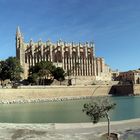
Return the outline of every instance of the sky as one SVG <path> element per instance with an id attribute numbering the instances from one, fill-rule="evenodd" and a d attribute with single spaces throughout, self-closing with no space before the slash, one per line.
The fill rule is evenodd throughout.
<path id="1" fill-rule="evenodd" d="M 105 62 L 114 70 L 117 69 L 120 71 L 126 71 L 140 68 L 140 0 L 0 0 L 0 60 L 5 59 L 11 56 L 16 56 L 15 41 L 15 35 L 17 26 L 19 26 L 21 31 L 24 36 L 24 41 L 28 43 L 31 38 L 35 42 L 39 40 L 46 41 L 49 39 L 53 42 L 55 42 L 60 39 L 67 42 L 74 42 L 78 43 L 81 42 L 94 41 L 95 44 L 96 56 L 105 58 Z"/>

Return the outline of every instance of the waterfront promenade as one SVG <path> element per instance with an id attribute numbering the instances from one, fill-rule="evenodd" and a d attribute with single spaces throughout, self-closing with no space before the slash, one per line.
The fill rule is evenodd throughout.
<path id="1" fill-rule="evenodd" d="M 89 123 L 84 123 L 64 124 L 13 124 L 1 123 L 0 126 L 0 139 L 5 140 L 19 140 L 23 139 L 30 140 L 75 140 L 100 140 L 100 137 L 99 137 L 102 133 L 107 132 L 107 124 L 106 122 L 102 122 L 102 123 L 95 124 Z M 116 132 L 120 134 L 120 140 L 128 140 L 128 138 L 132 138 L 136 140 L 140 137 L 140 119 L 136 119 L 132 120 L 115 122 L 111 122 L 111 132 Z"/>
<path id="2" fill-rule="evenodd" d="M 57 140 L 55 139 L 62 140 L 92 140 L 97 140 L 101 139 L 99 137 L 101 133 L 107 132 L 107 124 L 102 122 L 102 123 L 95 124 L 89 123 L 79 123 L 67 124 L 69 123 L 61 124 L 44 124 L 46 123 L 38 124 L 21 124 L 1 123 L 0 126 L 0 139 L 5 140 L 19 140 L 23 139 L 30 140 Z M 10 89 L 6 88 L 4 89 L 0 89 L 0 102 L 7 103 L 20 103 L 29 102 L 34 101 L 32 102 L 51 101 L 55 101 L 54 99 L 60 101 L 64 99 L 65 100 L 80 98 L 85 98 L 93 96 L 107 96 L 111 86 L 107 85 L 100 86 L 96 85 L 92 86 L 65 86 L 33 87 L 24 87 L 17 89 Z M 138 140 L 140 136 L 140 119 L 133 119 L 135 120 L 122 121 L 112 122 L 111 124 L 111 128 L 112 132 L 116 132 L 120 134 L 120 140 L 128 140 L 128 137 L 135 137 L 135 140 Z M 93 94 L 94 90 L 96 92 Z"/>

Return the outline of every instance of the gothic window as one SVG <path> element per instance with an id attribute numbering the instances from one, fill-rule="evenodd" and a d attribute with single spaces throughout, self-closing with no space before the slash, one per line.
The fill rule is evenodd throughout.
<path id="1" fill-rule="evenodd" d="M 25 53 L 25 63 L 27 63 L 27 53 Z"/>
<path id="2" fill-rule="evenodd" d="M 50 61 L 50 54 L 48 52 L 46 55 L 46 61 Z"/>
<path id="3" fill-rule="evenodd" d="M 90 52 L 88 55 L 88 60 L 91 65 L 92 62 L 92 57 Z"/>
<path id="4" fill-rule="evenodd" d="M 76 52 L 72 52 L 72 59 L 76 61 Z"/>
<path id="5" fill-rule="evenodd" d="M 57 62 L 57 53 L 54 52 L 53 55 L 53 62 Z"/>
<path id="6" fill-rule="evenodd" d="M 57 54 L 57 60 L 58 62 L 62 62 L 62 55 L 60 51 L 58 51 Z"/>
<path id="7" fill-rule="evenodd" d="M 30 55 L 28 55 L 28 61 L 30 67 Z"/>
<path id="8" fill-rule="evenodd" d="M 37 56 L 37 64 L 39 61 L 39 53 Z"/>
<path id="9" fill-rule="evenodd" d="M 69 55 L 70 54 L 66 51 L 64 54 L 64 57 L 67 61 L 68 64 Z"/>
<path id="10" fill-rule="evenodd" d="M 84 57 L 84 55 L 82 51 L 80 54 L 80 59 L 83 59 Z"/>

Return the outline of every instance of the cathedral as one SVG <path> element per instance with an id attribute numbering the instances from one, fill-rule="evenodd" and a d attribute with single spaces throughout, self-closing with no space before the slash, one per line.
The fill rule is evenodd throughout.
<path id="1" fill-rule="evenodd" d="M 19 60 L 22 67 L 24 71 L 25 72 L 21 75 L 22 79 L 27 79 L 28 77 L 28 71 L 30 67 L 41 61 L 50 61 L 57 67 L 62 67 L 65 71 L 67 73 L 71 73 L 71 77 L 75 77 L 76 76 L 82 78 L 89 78 L 93 80 L 110 80 L 110 68 L 105 63 L 103 58 L 95 56 L 95 45 L 93 42 L 77 43 L 68 43 L 61 40 L 60 40 L 55 43 L 53 43 L 49 40 L 43 43 L 40 39 L 38 42 L 33 42 L 33 40 L 30 40 L 27 44 L 24 40 L 24 38 L 21 32 L 19 27 L 18 26 L 16 33 L 16 56 Z"/>

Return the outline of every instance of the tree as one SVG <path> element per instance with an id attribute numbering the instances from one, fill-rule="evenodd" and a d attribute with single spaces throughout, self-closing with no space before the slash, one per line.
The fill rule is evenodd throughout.
<path id="1" fill-rule="evenodd" d="M 44 85 L 46 80 L 47 79 L 51 79 L 52 75 L 50 71 L 46 69 L 40 69 L 38 73 L 38 75 L 40 79 L 41 84 Z"/>
<path id="2" fill-rule="evenodd" d="M 48 84 L 52 83 L 53 79 L 55 79 L 61 82 L 62 81 L 65 79 L 65 70 L 64 72 L 63 68 L 57 67 L 57 68 L 52 64 L 54 63 L 46 61 L 42 61 L 36 64 L 36 65 L 31 67 L 29 70 L 29 74 L 28 81 L 31 83 L 38 83 L 35 80 L 35 76 L 37 80 L 38 79 L 40 84 L 43 85 L 47 83 Z"/>
<path id="3" fill-rule="evenodd" d="M 108 137 L 110 137 L 110 118 L 108 113 L 109 111 L 110 110 L 114 108 L 116 104 L 114 103 L 112 103 L 108 100 L 110 99 L 104 98 L 98 97 L 100 98 L 97 98 L 91 102 L 87 103 L 84 104 L 83 112 L 86 112 L 86 115 L 88 115 L 93 123 L 97 123 L 99 122 L 101 118 L 105 118 L 105 116 L 108 122 Z"/>
<path id="4" fill-rule="evenodd" d="M 3 81 L 7 79 L 7 73 L 5 69 L 4 71 L 5 67 L 5 61 L 1 61 L 0 64 L 0 75 L 1 85 L 3 85 Z"/>
<path id="5" fill-rule="evenodd" d="M 7 68 L 7 74 L 8 78 L 12 81 L 19 81 L 21 78 L 20 74 L 24 71 L 23 70 L 18 59 L 15 57 L 8 57 L 10 58 L 6 59 L 5 63 Z"/>
<path id="6" fill-rule="evenodd" d="M 3 81 L 7 79 L 10 79 L 12 81 L 19 81 L 21 78 L 20 74 L 24 71 L 23 70 L 18 59 L 15 58 L 17 57 L 10 57 L 4 61 L 1 61 L 0 64 L 0 79 Z"/>
<path id="7" fill-rule="evenodd" d="M 7 76 L 6 76 L 7 74 L 5 72 L 4 68 L 5 68 L 5 61 L 2 61 L 0 62 L 0 78 L 3 81 L 6 79 Z M 5 75 L 6 74 L 6 75 Z"/>
<path id="8" fill-rule="evenodd" d="M 55 67 L 56 68 L 53 64 L 52 62 L 46 61 L 40 61 L 42 62 L 37 62 L 39 63 L 35 64 L 35 66 L 32 66 L 29 70 L 30 73 L 37 73 L 41 70 L 46 70 L 50 71 L 51 74 L 53 70 L 54 72 Z"/>
<path id="9" fill-rule="evenodd" d="M 36 83 L 37 85 L 37 79 L 39 83 L 39 84 L 43 85 L 47 83 L 48 84 L 50 84 L 51 83 L 53 79 L 53 75 L 52 74 L 56 68 L 53 64 L 52 62 L 42 61 L 38 63 L 34 66 L 32 66 L 29 70 L 29 74 L 28 81 L 31 83 Z"/>
<path id="10" fill-rule="evenodd" d="M 62 69 L 64 68 L 58 67 L 57 68 L 56 67 L 52 73 L 54 77 L 54 79 L 55 79 L 61 82 L 61 81 L 65 80 L 65 71 Z M 60 82 L 60 84 L 61 84 L 61 83 Z"/>
<path id="11" fill-rule="evenodd" d="M 34 74 L 29 75 L 28 80 L 28 82 L 33 84 L 37 84 L 38 80 L 38 76 L 37 73 L 32 73 Z"/>

